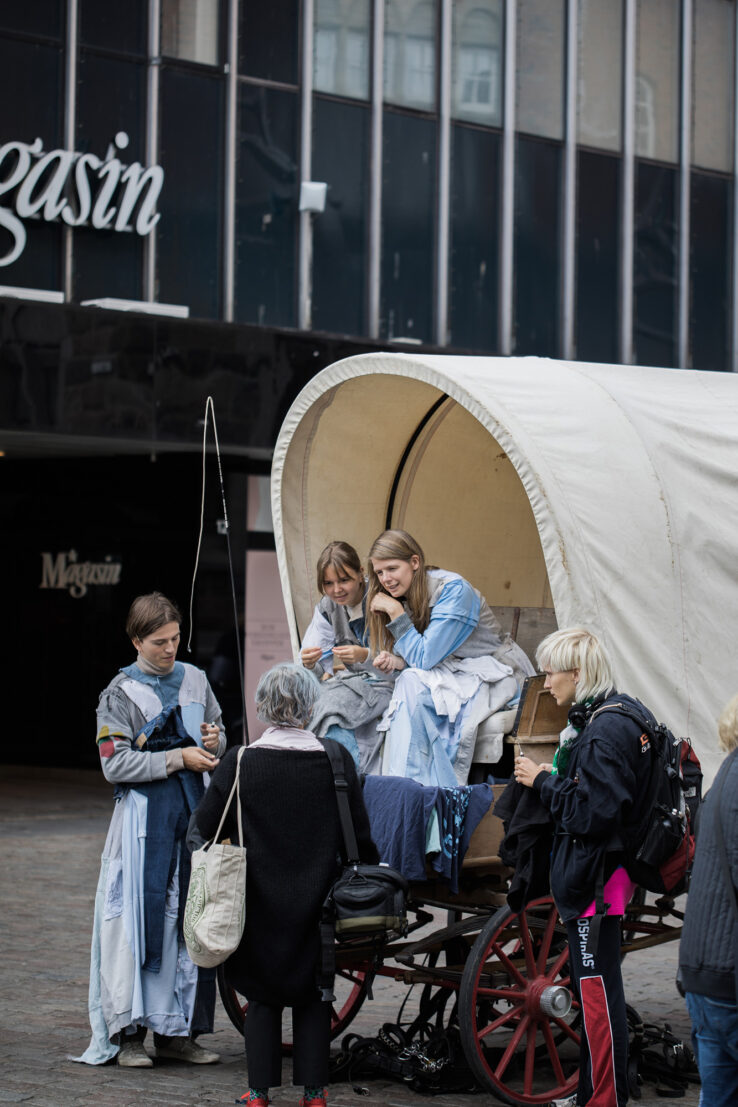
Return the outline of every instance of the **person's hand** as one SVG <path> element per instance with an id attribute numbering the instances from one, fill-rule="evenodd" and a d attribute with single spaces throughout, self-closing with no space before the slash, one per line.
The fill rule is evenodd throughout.
<path id="1" fill-rule="evenodd" d="M 370 609 L 374 612 L 382 612 L 387 614 L 391 621 L 403 614 L 404 609 L 401 603 L 386 593 L 379 592 L 373 596 L 370 605 Z"/>
<path id="2" fill-rule="evenodd" d="M 542 772 L 546 772 L 551 771 L 545 766 L 539 764 L 524 756 L 520 755 L 515 758 L 514 767 L 514 776 L 517 782 L 529 787 L 531 787 L 536 777 Z"/>
<path id="3" fill-rule="evenodd" d="M 201 773 L 213 771 L 219 763 L 219 759 L 207 750 L 194 745 L 194 747 L 186 747 L 182 749 L 184 767 L 192 771 Z"/>
<path id="4" fill-rule="evenodd" d="M 303 666 L 307 669 L 312 670 L 320 659 L 322 651 L 318 645 L 317 647 L 304 647 L 301 651 L 301 661 Z"/>
<path id="5" fill-rule="evenodd" d="M 346 665 L 360 663 L 366 661 L 369 655 L 369 649 L 356 645 L 341 645 L 333 648 L 332 652 L 335 659 Z"/>
<path id="6" fill-rule="evenodd" d="M 217 724 L 211 723 L 201 723 L 200 730 L 204 747 L 211 752 L 216 752 L 219 742 L 220 728 Z"/>
<path id="7" fill-rule="evenodd" d="M 388 651 L 381 651 L 373 660 L 373 666 L 386 673 L 392 672 L 394 670 L 399 670 L 405 667 L 405 663 L 402 658 Z"/>

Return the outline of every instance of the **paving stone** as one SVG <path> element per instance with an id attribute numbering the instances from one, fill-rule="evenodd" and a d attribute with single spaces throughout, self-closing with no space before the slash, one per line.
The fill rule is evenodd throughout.
<path id="1" fill-rule="evenodd" d="M 149 1070 L 122 1070 L 114 1064 L 92 1068 L 66 1060 L 82 1052 L 89 1041 L 87 1002 L 90 934 L 99 863 L 112 807 L 111 790 L 98 772 L 35 769 L 12 766 L 0 768 L 0 834 L 4 859 L 0 875 L 0 1103 L 29 1103 L 36 1107 L 148 1107 L 155 1104 L 176 1107 L 229 1104 L 248 1087 L 243 1042 L 218 1002 L 214 1035 L 204 1041 L 222 1055 L 219 1066 L 191 1066 L 162 1061 Z M 647 1022 L 670 1023 L 675 1034 L 689 1041 L 689 1021 L 675 985 L 678 944 L 674 942 L 627 955 L 623 965 L 627 999 Z M 357 1084 L 364 1094 L 347 1083 L 332 1085 L 329 1098 L 331 1107 L 468 1107 L 494 1101 L 490 1095 L 450 1094 L 428 1098 L 387 1079 Z M 407 1016 L 417 999 L 403 984 L 382 977 L 375 984 L 373 1001 L 366 1000 L 348 1031 L 372 1037 L 385 1021 L 395 1022 L 404 999 Z M 284 1058 L 282 1088 L 273 1091 L 274 1107 L 296 1107 L 301 1090 L 290 1087 L 291 1062 Z M 641 1107 L 656 1107 L 664 1102 L 648 1084 L 642 1090 Z M 699 1090 L 694 1086 L 680 1102 L 686 1107 L 697 1107 Z"/>

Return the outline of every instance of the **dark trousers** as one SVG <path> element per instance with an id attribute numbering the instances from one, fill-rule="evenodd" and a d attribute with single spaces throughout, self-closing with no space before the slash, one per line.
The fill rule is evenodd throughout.
<path id="1" fill-rule="evenodd" d="M 328 1085 L 331 1017 L 331 1005 L 317 999 L 306 1005 L 292 1008 L 293 1038 L 293 1081 L 294 1085 L 323 1086 Z M 244 1034 L 249 1083 L 252 1088 L 269 1088 L 281 1085 L 282 1008 L 249 1000 L 245 1017 Z"/>
<path id="2" fill-rule="evenodd" d="M 577 1103 L 581 1107 L 624 1107 L 628 1097 L 627 1077 L 628 1043 L 627 1017 L 621 969 L 621 920 L 619 916 L 609 916 L 602 919 L 597 952 L 591 955 L 587 948 L 591 918 L 581 918 L 566 923 L 569 942 L 571 981 L 581 1005 L 582 1016 L 581 1033 L 580 1072 Z"/>

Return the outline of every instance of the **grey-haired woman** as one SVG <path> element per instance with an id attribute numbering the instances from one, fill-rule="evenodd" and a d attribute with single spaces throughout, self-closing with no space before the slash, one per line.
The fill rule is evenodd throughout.
<path id="1" fill-rule="evenodd" d="M 303 1107 L 325 1107 L 325 1086 L 328 1081 L 331 1005 L 320 998 L 317 977 L 320 953 L 319 924 L 322 904 L 340 869 L 339 859 L 344 853 L 332 771 L 324 746 L 306 727 L 320 692 L 318 680 L 302 666 L 284 662 L 263 675 L 256 690 L 257 715 L 270 726 L 242 755 L 240 785 L 244 840 L 248 852 L 245 931 L 240 945 L 224 966 L 228 980 L 248 1001 L 244 1033 L 250 1089 L 238 1101 L 267 1107 L 269 1087 L 281 1085 L 281 1022 L 283 1007 L 292 1007 L 294 1053 L 293 1082 L 304 1086 Z M 206 838 L 214 834 L 235 776 L 237 751 L 233 749 L 224 757 L 196 814 L 199 829 Z M 372 864 L 378 860 L 353 760 L 341 746 L 352 815 L 362 860 Z M 235 800 L 225 823 L 225 834 L 237 840 Z"/>

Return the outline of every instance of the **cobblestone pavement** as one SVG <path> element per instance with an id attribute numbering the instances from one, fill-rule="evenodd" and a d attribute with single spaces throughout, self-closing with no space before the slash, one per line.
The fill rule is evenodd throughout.
<path id="1" fill-rule="evenodd" d="M 223 1062 L 214 1066 L 187 1066 L 174 1061 L 158 1061 L 153 1070 L 119 1070 L 115 1064 L 96 1068 L 73 1063 L 66 1058 L 81 1053 L 88 1043 L 87 996 L 90 934 L 98 864 L 111 809 L 111 790 L 97 772 L 30 769 L 2 766 L 0 770 L 0 836 L 3 854 L 0 881 L 0 1103 L 27 1103 L 38 1107 L 160 1105 L 228 1104 L 247 1087 L 242 1041 L 218 1002 L 214 1035 L 203 1042 L 219 1051 Z M 647 1022 L 670 1023 L 676 1034 L 688 1041 L 689 1025 L 684 1006 L 674 987 L 677 942 L 630 954 L 624 961 L 627 999 Z M 332 1107 L 405 1107 L 422 1104 L 455 1107 L 497 1102 L 489 1095 L 451 1094 L 428 1098 L 390 1081 L 365 1083 L 363 1096 L 349 1084 L 332 1085 L 329 1098 Z M 382 979 L 376 986 L 374 1001 L 365 1002 L 350 1030 L 373 1036 L 383 1022 L 395 1020 L 406 986 Z M 289 1085 L 291 1064 L 286 1059 L 283 1077 L 287 1083 L 273 1094 L 276 1107 L 298 1104 L 299 1093 Z M 654 1107 L 663 1102 L 652 1085 L 644 1085 L 641 1106 Z M 687 1107 L 697 1107 L 698 1090 L 693 1086 L 681 1102 Z"/>

